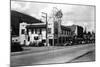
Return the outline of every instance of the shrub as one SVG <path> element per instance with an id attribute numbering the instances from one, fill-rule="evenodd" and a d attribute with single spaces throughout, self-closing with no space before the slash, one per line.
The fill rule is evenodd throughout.
<path id="1" fill-rule="evenodd" d="M 11 52 L 23 51 L 21 50 L 23 50 L 22 46 L 18 43 L 11 43 Z"/>

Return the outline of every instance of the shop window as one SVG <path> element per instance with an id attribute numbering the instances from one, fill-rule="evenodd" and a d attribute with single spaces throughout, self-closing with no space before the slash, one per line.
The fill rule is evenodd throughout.
<path id="1" fill-rule="evenodd" d="M 35 34 L 37 34 L 37 29 L 35 29 Z"/>
<path id="2" fill-rule="evenodd" d="M 62 33 L 63 35 L 63 31 L 62 29 Z"/>
<path id="3" fill-rule="evenodd" d="M 18 41 L 16 38 L 16 43 Z"/>
<path id="4" fill-rule="evenodd" d="M 24 34 L 25 32 L 24 28 L 23 30 L 22 28 L 21 34 Z"/>
<path id="5" fill-rule="evenodd" d="M 40 34 L 42 34 L 42 29 L 40 29 Z"/>
<path id="6" fill-rule="evenodd" d="M 37 29 L 37 34 L 40 34 L 40 29 Z"/>
<path id="7" fill-rule="evenodd" d="M 50 35 L 51 31 L 51 28 L 48 28 L 48 32 Z"/>
<path id="8" fill-rule="evenodd" d="M 14 43 L 14 40 L 13 41 Z"/>
<path id="9" fill-rule="evenodd" d="M 30 37 L 28 35 L 28 41 L 30 41 Z"/>

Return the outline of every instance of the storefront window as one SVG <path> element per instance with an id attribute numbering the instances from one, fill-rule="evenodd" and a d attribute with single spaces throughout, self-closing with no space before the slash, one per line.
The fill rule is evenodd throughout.
<path id="1" fill-rule="evenodd" d="M 50 35 L 51 31 L 51 28 L 48 28 L 48 32 Z"/>
<path id="2" fill-rule="evenodd" d="M 24 28 L 23 30 L 22 28 L 21 34 L 24 34 L 25 32 Z"/>

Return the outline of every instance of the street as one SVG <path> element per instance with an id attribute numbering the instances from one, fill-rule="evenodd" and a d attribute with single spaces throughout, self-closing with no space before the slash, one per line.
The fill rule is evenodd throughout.
<path id="1" fill-rule="evenodd" d="M 73 63 L 76 62 L 74 63 L 79 62 L 90 62 L 95 61 L 95 51 L 91 51 L 83 55 L 78 57 L 71 61 L 69 62 Z"/>
<path id="2" fill-rule="evenodd" d="M 86 57 L 82 59 L 77 58 L 77 57 L 84 56 L 84 54 L 87 54 L 89 52 L 94 51 L 95 47 L 95 45 L 93 44 L 86 44 L 84 45 L 80 45 L 72 46 L 60 47 L 54 46 L 56 47 L 51 46 L 53 47 L 42 47 L 44 48 L 40 47 L 33 47 L 34 49 L 33 50 L 36 48 L 36 49 L 37 50 L 33 51 L 30 50 L 30 52 L 26 52 L 25 54 L 25 52 L 21 54 L 22 53 L 15 55 L 11 55 L 11 65 L 12 67 L 15 66 L 13 67 L 18 66 L 27 66 L 34 65 L 43 64 L 47 64 L 62 63 L 66 63 L 73 62 L 82 61 L 84 59 L 85 61 L 89 60 L 87 58 L 89 57 L 85 56 Z M 94 60 L 96 59 L 92 59 L 90 60 Z M 96 54 L 91 54 L 94 55 Z M 92 55 L 87 55 L 90 56 Z M 78 59 L 80 60 L 75 60 Z"/>

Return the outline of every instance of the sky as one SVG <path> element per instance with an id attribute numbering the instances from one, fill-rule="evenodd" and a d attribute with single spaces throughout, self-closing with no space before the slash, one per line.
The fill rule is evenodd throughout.
<path id="1" fill-rule="evenodd" d="M 11 10 L 15 10 L 20 12 L 23 13 L 24 13 L 37 18 L 37 19 L 41 19 L 42 13 L 40 12 L 44 12 L 48 14 L 48 17 L 50 17 L 52 13 L 53 7 L 56 7 L 59 11 L 61 8 L 61 10 L 63 14 L 62 21 L 62 25 L 68 26 L 71 25 L 75 24 L 78 25 L 85 27 L 87 27 L 87 30 L 90 31 L 95 31 L 95 22 L 96 24 L 95 19 L 95 6 L 91 6 L 77 5 L 62 4 L 58 4 L 44 3 L 31 2 L 17 1 L 11 1 Z"/>

